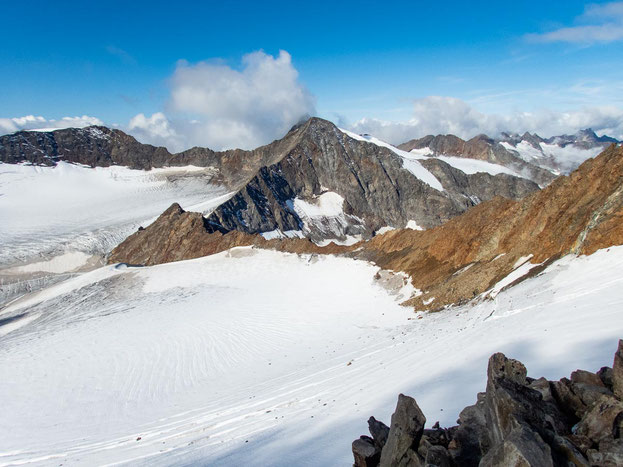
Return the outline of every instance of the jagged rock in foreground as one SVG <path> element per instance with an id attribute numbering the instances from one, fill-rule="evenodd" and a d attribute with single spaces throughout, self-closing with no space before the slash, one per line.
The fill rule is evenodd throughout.
<path id="1" fill-rule="evenodd" d="M 623 362 L 620 357 L 623 352 L 623 340 L 620 340 L 612 369 L 605 366 L 596 373 L 580 370 L 573 372 L 570 379 L 564 378 L 559 381 L 529 378 L 524 364 L 498 353 L 489 358 L 486 392 L 478 394 L 476 405 L 465 408 L 460 414 L 457 427 L 441 428 L 437 424 L 431 429 L 423 429 L 425 420 L 415 400 L 401 394 L 389 428 L 372 417 L 368 423 L 372 437 L 364 436 L 353 442 L 352 447 L 356 467 L 423 466 L 456 467 L 549 466 L 623 466 L 623 403 L 614 386 L 622 383 Z"/>

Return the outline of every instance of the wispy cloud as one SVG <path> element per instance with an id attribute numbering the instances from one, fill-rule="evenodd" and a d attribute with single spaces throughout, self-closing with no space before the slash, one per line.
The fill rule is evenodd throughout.
<path id="1" fill-rule="evenodd" d="M 134 65 L 137 63 L 135 58 L 130 54 L 126 51 L 113 45 L 106 46 L 106 51 L 110 54 L 118 58 L 125 64 L 130 65 Z"/>
<path id="2" fill-rule="evenodd" d="M 591 4 L 586 7 L 584 13 L 575 19 L 578 25 L 574 26 L 563 27 L 552 31 L 542 33 L 526 34 L 526 39 L 532 42 L 539 42 L 543 43 L 554 42 L 563 42 L 584 45 L 590 45 L 598 43 L 608 43 L 616 41 L 623 40 L 623 2 L 612 2 L 604 4 Z"/>

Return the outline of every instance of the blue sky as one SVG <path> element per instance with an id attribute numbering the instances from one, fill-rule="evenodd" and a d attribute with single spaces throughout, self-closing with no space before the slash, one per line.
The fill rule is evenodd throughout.
<path id="1" fill-rule="evenodd" d="M 590 108 L 596 125 L 604 131 L 623 131 L 621 112 L 623 105 L 623 2 L 589 2 L 568 0 L 544 2 L 445 1 L 429 2 L 172 2 L 110 1 L 103 4 L 64 1 L 7 2 L 3 7 L 4 24 L 0 32 L 0 118 L 8 119 L 30 115 L 41 116 L 47 120 L 86 115 L 126 129 L 136 114 L 144 114 L 146 123 L 133 128 L 142 139 L 150 141 L 150 124 L 165 126 L 177 136 L 177 149 L 187 145 L 186 140 L 216 146 L 252 145 L 261 141 L 260 132 L 270 133 L 270 122 L 281 118 L 269 140 L 283 130 L 297 112 L 312 113 L 358 129 L 365 129 L 365 118 L 378 133 L 383 123 L 403 125 L 384 136 L 395 139 L 426 130 L 453 130 L 465 137 L 481 126 L 483 131 L 496 131 L 507 125 L 509 130 L 540 130 L 544 134 L 593 122 L 576 114 Z M 206 100 L 209 109 L 181 103 L 171 96 L 185 84 L 179 67 L 192 72 L 199 62 L 214 68 L 192 77 L 196 91 L 204 92 L 219 69 L 218 80 L 227 69 L 245 73 L 244 55 L 263 50 L 263 61 L 278 57 L 282 50 L 289 54 L 289 67 L 298 75 L 282 87 L 296 93 L 299 85 L 308 97 L 294 97 L 299 106 L 282 111 L 278 103 L 258 103 L 252 95 L 247 106 L 239 102 Z M 228 138 L 203 140 L 182 120 L 221 123 L 205 133 L 215 134 L 232 125 L 240 129 Z M 422 124 L 431 105 L 449 107 L 449 111 L 430 113 L 436 120 L 471 119 L 468 123 Z M 167 144 L 166 133 L 156 128 L 152 142 Z M 249 115 L 254 106 L 266 112 L 266 122 Z M 568 126 L 543 124 L 558 114 Z M 154 114 L 162 115 L 166 122 L 148 122 Z M 427 96 L 440 96 L 448 99 L 429 102 Z M 532 114 L 538 114 L 532 127 L 526 121 Z M 239 115 L 226 109 L 240 106 Z"/>

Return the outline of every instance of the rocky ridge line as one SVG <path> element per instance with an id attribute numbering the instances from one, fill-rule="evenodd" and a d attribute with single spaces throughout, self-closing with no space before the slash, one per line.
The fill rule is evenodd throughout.
<path id="1" fill-rule="evenodd" d="M 612 368 L 603 367 L 596 373 L 583 370 L 575 370 L 569 378 L 553 381 L 528 377 L 526 368 L 521 362 L 507 358 L 499 352 L 491 356 L 488 364 L 486 392 L 478 394 L 476 404 L 465 408 L 460 414 L 456 426 L 441 429 L 438 423 L 431 429 L 425 429 L 426 418 L 413 398 L 400 394 L 390 427 L 372 417 L 368 421 L 370 436 L 365 435 L 351 443 L 356 467 L 417 467 L 422 466 L 455 467 L 483 467 L 524 466 L 545 467 L 592 466 L 615 467 L 623 464 L 623 341 L 620 339 Z"/>

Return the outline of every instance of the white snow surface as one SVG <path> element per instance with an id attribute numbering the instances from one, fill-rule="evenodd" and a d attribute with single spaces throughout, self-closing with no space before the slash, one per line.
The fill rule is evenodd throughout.
<path id="1" fill-rule="evenodd" d="M 425 156 L 417 153 L 412 153 L 401 150 L 387 143 L 369 135 L 364 136 L 342 129 L 338 129 L 343 133 L 356 140 L 367 142 L 389 149 L 403 159 L 403 167 L 411 172 L 415 177 L 424 182 L 436 190 L 443 192 L 444 188 L 438 179 L 434 175 L 418 162 L 418 160 L 429 159 Z"/>
<path id="2" fill-rule="evenodd" d="M 424 228 L 417 224 L 418 223 L 414 220 L 409 220 L 406 225 L 405 228 L 415 230 L 421 231 L 425 230 Z"/>
<path id="3" fill-rule="evenodd" d="M 47 261 L 56 256 L 81 252 L 90 254 L 107 252 L 141 225 L 146 226 L 174 202 L 178 202 L 185 209 L 207 213 L 232 196 L 223 188 L 209 183 L 214 170 L 196 167 L 175 167 L 149 170 L 133 170 L 119 166 L 90 168 L 60 161 L 56 167 L 45 167 L 20 164 L 0 164 L 0 267 L 35 261 Z"/>
<path id="4" fill-rule="evenodd" d="M 518 177 L 523 177 L 518 172 L 501 165 L 481 160 L 459 157 L 440 155 L 437 158 L 462 171 L 467 174 L 483 173 L 487 173 L 491 175 L 506 174 Z"/>
<path id="5" fill-rule="evenodd" d="M 396 292 L 382 288 L 374 278 L 378 268 L 361 261 L 330 256 L 298 255 L 242 248 L 195 260 L 142 268 L 106 266 L 31 295 L 0 311 L 0 401 L 4 401 L 0 423 L 0 465 L 98 465 L 114 463 L 137 465 L 352 465 L 350 442 L 366 432 L 369 415 L 389 423 L 399 392 L 415 396 L 430 425 L 439 420 L 442 425 L 453 426 L 461 408 L 476 401 L 476 393 L 485 389 L 487 358 L 498 350 L 527 364 L 530 376 L 557 379 L 578 368 L 593 370 L 611 364 L 618 338 L 623 337 L 623 247 L 614 247 L 586 257 L 567 256 L 549 266 L 544 272 L 473 306 L 463 306 L 432 314 L 416 313 L 397 304 L 414 291 L 409 285 Z"/>

